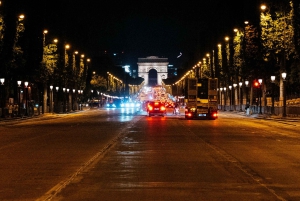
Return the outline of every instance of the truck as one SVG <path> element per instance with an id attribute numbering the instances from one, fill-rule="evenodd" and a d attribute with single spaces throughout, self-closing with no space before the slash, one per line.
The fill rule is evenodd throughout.
<path id="1" fill-rule="evenodd" d="M 188 78 L 185 92 L 185 100 L 186 104 L 185 111 L 185 119 L 210 119 L 214 120 L 218 118 L 218 93 L 217 89 L 218 85 L 218 78 Z"/>

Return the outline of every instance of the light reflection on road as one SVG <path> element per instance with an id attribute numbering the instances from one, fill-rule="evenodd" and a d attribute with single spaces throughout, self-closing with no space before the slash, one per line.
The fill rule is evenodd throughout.
<path id="1" fill-rule="evenodd" d="M 121 113 L 124 114 L 137 114 L 135 113 L 139 111 L 139 108 L 121 108 Z"/>
<path id="2" fill-rule="evenodd" d="M 134 117 L 135 116 L 140 113 L 140 108 L 106 108 L 107 112 L 111 113 L 112 112 L 113 114 L 117 114 L 118 116 L 118 121 L 122 122 L 131 121 Z"/>

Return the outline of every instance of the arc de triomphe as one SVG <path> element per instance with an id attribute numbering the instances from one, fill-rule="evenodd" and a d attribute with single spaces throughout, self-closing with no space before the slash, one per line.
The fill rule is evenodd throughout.
<path id="1" fill-rule="evenodd" d="M 157 85 L 162 85 L 162 79 L 166 79 L 168 76 L 168 65 L 169 63 L 167 58 L 160 58 L 156 56 L 148 56 L 150 57 L 142 58 L 138 58 L 138 76 L 144 78 L 145 85 L 148 86 L 149 84 L 149 71 L 153 69 L 156 70 L 157 74 Z"/>

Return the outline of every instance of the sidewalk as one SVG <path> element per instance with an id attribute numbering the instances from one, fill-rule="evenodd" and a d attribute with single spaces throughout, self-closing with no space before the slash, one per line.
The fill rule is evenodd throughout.
<path id="1" fill-rule="evenodd" d="M 1 123 L 18 122 L 31 119 L 50 119 L 59 118 L 66 115 L 71 114 L 82 112 L 86 111 L 90 109 L 90 107 L 83 107 L 83 109 L 81 110 L 72 111 L 65 113 L 47 113 L 36 115 L 31 116 L 27 116 L 19 117 L 21 116 L 14 117 L 0 118 L 0 125 Z"/>
<path id="2" fill-rule="evenodd" d="M 219 113 L 222 114 L 222 113 L 226 114 L 226 113 L 228 114 L 241 116 L 247 118 L 247 117 L 250 118 L 262 119 L 271 120 L 285 120 L 296 121 L 300 121 L 300 116 L 289 116 L 283 117 L 278 115 L 264 114 L 255 113 L 247 115 L 245 111 L 227 111 L 219 110 Z"/>

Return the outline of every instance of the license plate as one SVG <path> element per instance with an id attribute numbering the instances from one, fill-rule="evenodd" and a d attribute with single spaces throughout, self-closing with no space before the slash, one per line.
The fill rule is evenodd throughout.
<path id="1" fill-rule="evenodd" d="M 198 116 L 206 116 L 206 114 L 198 114 Z"/>
<path id="2" fill-rule="evenodd" d="M 159 110 L 159 108 L 154 108 L 154 110 Z"/>

